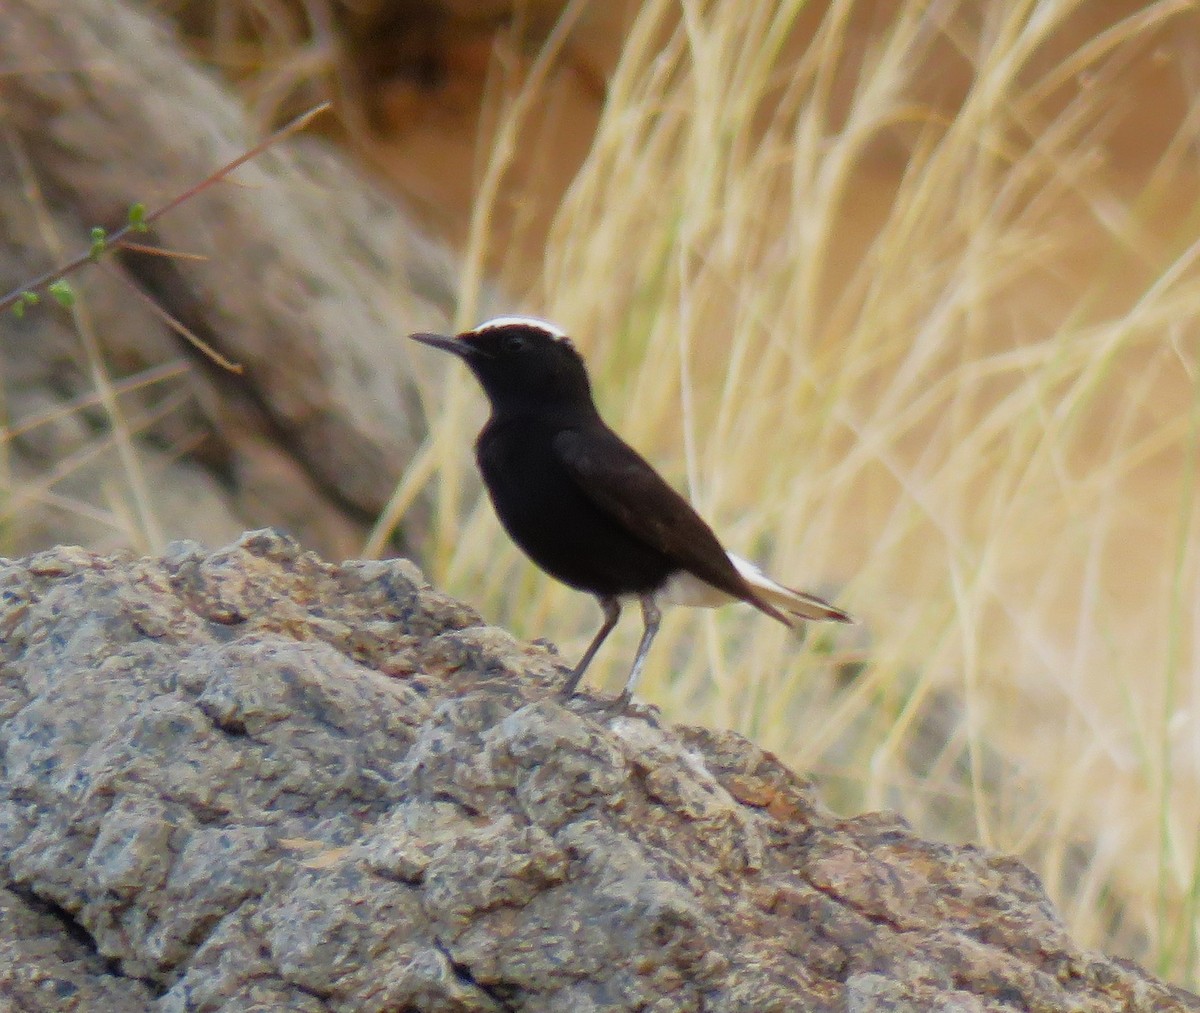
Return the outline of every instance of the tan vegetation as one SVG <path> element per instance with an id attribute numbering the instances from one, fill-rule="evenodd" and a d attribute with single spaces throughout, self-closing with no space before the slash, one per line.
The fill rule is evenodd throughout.
<path id="1" fill-rule="evenodd" d="M 557 209 L 526 305 L 567 326 L 587 351 L 609 419 L 688 490 L 731 544 L 800 583 L 825 587 L 866 618 L 865 668 L 843 686 L 829 663 L 865 644 L 815 638 L 805 647 L 740 612 L 673 617 L 645 681 L 645 696 L 688 720 L 738 728 L 827 780 L 841 807 L 893 806 L 919 826 L 1029 856 L 1085 940 L 1129 952 L 1179 980 L 1194 982 L 1200 816 L 1196 631 L 1200 513 L 1196 493 L 1200 222 L 1194 213 L 1196 125 L 1186 101 L 1198 58 L 1195 14 L 1184 4 L 896 5 L 891 16 L 858 4 L 642 5 L 612 76 L 593 144 Z M 489 508 L 460 476 L 480 403 L 456 371 L 429 395 L 435 405 L 441 527 L 430 557 L 436 576 L 524 635 L 551 636 L 573 655 L 594 623 L 592 604 L 538 576 L 499 535 Z M 512 223 L 512 203 L 498 211 L 485 184 L 500 173 L 484 171 L 468 252 L 481 259 L 494 221 Z M 495 131 L 495 159 L 523 148 L 529 125 L 519 92 Z M 623 665 L 636 629 L 604 658 Z M 473 292 L 464 293 L 462 323 L 473 323 Z"/>

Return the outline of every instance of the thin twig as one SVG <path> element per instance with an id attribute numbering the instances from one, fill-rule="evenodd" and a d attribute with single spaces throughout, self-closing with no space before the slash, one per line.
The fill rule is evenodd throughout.
<path id="1" fill-rule="evenodd" d="M 243 374 L 244 366 L 225 357 L 160 306 L 155 299 L 141 289 L 126 276 L 115 270 L 109 264 L 100 265 L 115 279 L 126 284 L 133 293 L 152 313 L 204 355 L 222 368 L 234 374 Z"/>
<path id="2" fill-rule="evenodd" d="M 125 250 L 173 259 L 201 262 L 205 262 L 210 259 L 207 255 L 184 251 L 173 250 L 132 241 L 128 239 L 122 239 L 114 243 L 110 242 L 109 245 Z"/>
<path id="3" fill-rule="evenodd" d="M 330 108 L 330 102 L 323 102 L 296 117 L 287 124 L 198 183 L 157 208 L 146 212 L 137 223 L 130 221 L 104 238 L 102 250 L 124 243 L 131 234 L 140 233 L 155 221 L 213 185 L 281 140 L 303 128 L 313 119 Z M 25 300 L 27 292 L 40 293 L 53 284 L 96 260 L 97 253 L 94 244 L 88 250 L 62 265 L 20 285 L 0 299 L 0 313 Z"/>

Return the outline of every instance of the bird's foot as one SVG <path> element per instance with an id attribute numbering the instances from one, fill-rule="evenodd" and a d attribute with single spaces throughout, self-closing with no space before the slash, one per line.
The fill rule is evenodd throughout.
<path id="1" fill-rule="evenodd" d="M 607 708 L 611 702 L 585 693 L 577 692 L 571 688 L 562 688 L 555 695 L 556 700 L 563 706 L 575 711 L 583 713 Z"/>
<path id="2" fill-rule="evenodd" d="M 557 691 L 556 695 L 559 700 L 565 702 L 570 700 L 575 697 L 583 674 L 576 668 L 569 669 L 564 666 L 559 666 L 559 670 L 565 674 L 566 678 L 564 682 Z"/>
<path id="3" fill-rule="evenodd" d="M 577 713 L 593 715 L 598 718 L 611 718 L 621 716 L 637 717 L 646 721 L 654 727 L 658 727 L 658 709 L 652 706 L 633 702 L 631 693 L 623 692 L 617 696 L 609 699 L 590 696 L 559 694 L 560 703 Z"/>
<path id="4" fill-rule="evenodd" d="M 559 700 L 565 705 L 582 713 L 595 712 L 604 712 L 616 714 L 623 713 L 630 701 L 630 695 L 623 693 L 615 698 L 609 699 L 588 695 L 578 694 L 571 690 L 561 690 L 558 695 Z"/>
<path id="5" fill-rule="evenodd" d="M 623 690 L 611 703 L 611 711 L 616 714 L 624 714 L 629 707 L 632 701 L 632 693 L 628 690 Z"/>
<path id="6" fill-rule="evenodd" d="M 564 705 L 569 705 L 572 701 L 590 699 L 578 694 L 575 681 L 570 678 L 565 685 L 561 686 L 554 694 L 555 699 Z"/>

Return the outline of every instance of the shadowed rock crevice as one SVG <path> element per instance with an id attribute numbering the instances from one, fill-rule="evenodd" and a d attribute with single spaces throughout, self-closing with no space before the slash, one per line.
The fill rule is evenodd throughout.
<path id="1" fill-rule="evenodd" d="M 177 543 L 161 558 L 105 557 L 66 547 L 0 565 L 0 867 L 7 887 L 0 913 L 0 994 L 29 1009 L 529 1010 L 1187 1010 L 1200 1003 L 1131 966 L 1079 948 L 1069 937 L 1034 876 L 1014 859 L 921 840 L 892 814 L 839 819 L 824 809 L 809 784 L 737 734 L 659 725 L 652 709 L 616 718 L 562 704 L 554 694 L 566 671 L 552 653 L 485 626 L 471 609 L 430 589 L 407 561 L 326 563 L 274 532 L 255 532 L 219 552 Z"/>

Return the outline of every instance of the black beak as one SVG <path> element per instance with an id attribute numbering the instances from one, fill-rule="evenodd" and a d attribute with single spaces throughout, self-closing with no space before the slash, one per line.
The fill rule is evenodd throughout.
<path id="1" fill-rule="evenodd" d="M 471 355 L 473 350 L 467 343 L 457 338 L 433 333 L 415 333 L 408 336 L 411 340 L 449 352 L 461 358 L 466 359 Z"/>

